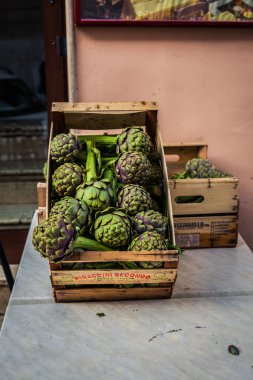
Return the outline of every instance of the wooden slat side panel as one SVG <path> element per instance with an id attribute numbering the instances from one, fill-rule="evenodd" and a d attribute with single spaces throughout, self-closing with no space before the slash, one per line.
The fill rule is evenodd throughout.
<path id="1" fill-rule="evenodd" d="M 203 158 L 207 158 L 207 145 L 205 144 L 192 143 L 192 144 L 183 143 L 179 145 L 174 144 L 170 144 L 164 145 L 164 153 L 166 158 L 167 170 L 169 179 L 173 174 L 184 171 L 186 162 L 191 159 L 198 157 Z"/>
<path id="2" fill-rule="evenodd" d="M 234 179 L 227 180 L 225 177 L 224 180 L 219 178 L 219 181 L 211 179 L 209 180 L 198 179 L 194 180 L 170 180 L 169 182 L 172 201 L 172 208 L 174 216 L 183 215 L 217 214 L 232 213 L 236 214 L 238 212 L 239 204 L 238 195 L 239 197 L 238 180 Z M 181 196 L 201 196 L 205 199 L 200 203 L 176 203 L 176 198 Z"/>
<path id="3" fill-rule="evenodd" d="M 65 122 L 69 129 L 82 130 L 109 130 L 120 129 L 133 126 L 143 126 L 145 123 L 145 113 L 139 112 L 141 113 L 116 114 L 101 114 L 70 113 L 64 113 Z"/>
<path id="4" fill-rule="evenodd" d="M 172 287 L 156 287 L 154 288 L 126 288 L 116 289 L 118 288 L 111 289 L 107 288 L 87 289 L 71 289 L 57 290 L 54 291 L 56 302 L 61 302 L 96 301 L 109 301 L 132 300 L 159 299 L 170 298 L 172 293 Z"/>
<path id="5" fill-rule="evenodd" d="M 231 216 L 215 216 L 205 217 L 175 217 L 175 226 L 176 240 L 177 244 L 183 248 L 225 247 L 232 247 L 236 246 L 238 237 L 238 218 Z"/>
<path id="6" fill-rule="evenodd" d="M 99 262 L 122 261 L 177 261 L 178 257 L 178 254 L 176 250 L 166 250 L 155 253 L 155 251 L 139 251 L 141 252 L 133 251 L 134 252 L 128 251 L 88 251 L 80 252 L 76 253 L 69 257 L 64 260 L 63 263 L 69 263 L 76 262 L 83 263 Z"/>
<path id="7" fill-rule="evenodd" d="M 46 207 L 46 183 L 38 182 L 37 185 L 37 193 L 38 203 L 38 207 Z"/>
<path id="8" fill-rule="evenodd" d="M 75 271 L 67 270 L 57 271 L 51 270 L 52 285 L 93 285 L 106 284 L 110 285 L 115 284 L 148 284 L 164 282 L 172 282 L 175 280 L 176 272 L 178 272 L 174 269 L 167 269 L 163 268 L 161 269 L 148 269 L 118 270 L 114 269 L 106 270 L 73 270 Z"/>
<path id="9" fill-rule="evenodd" d="M 39 224 L 45 221 L 46 219 L 46 207 L 38 207 L 38 222 Z"/>
<path id="10" fill-rule="evenodd" d="M 52 112 L 91 112 L 108 111 L 106 112 L 113 111 L 141 111 L 141 112 L 149 110 L 154 110 L 154 111 L 158 110 L 157 102 L 147 102 L 143 101 L 141 102 L 113 102 L 91 103 L 79 103 L 61 102 L 57 102 L 52 104 Z"/>

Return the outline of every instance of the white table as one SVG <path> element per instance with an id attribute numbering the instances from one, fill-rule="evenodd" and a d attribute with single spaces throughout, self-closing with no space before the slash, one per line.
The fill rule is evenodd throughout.
<path id="1" fill-rule="evenodd" d="M 0 340 L 0 380 L 49 380 L 53 379 L 70 380 L 110 379 L 131 380 L 198 380 L 239 380 L 253 380 L 253 254 L 240 237 L 237 248 L 207 249 L 186 251 L 180 259 L 178 275 L 172 299 L 167 300 L 106 302 L 55 304 L 49 278 L 48 263 L 34 251 L 31 241 L 31 236 L 37 217 L 35 213 L 12 294 L 1 331 Z M 227 351 L 230 344 L 236 345 L 240 350 L 240 356 L 233 356 Z M 106 316 L 99 318 L 96 314 L 102 311 Z"/>

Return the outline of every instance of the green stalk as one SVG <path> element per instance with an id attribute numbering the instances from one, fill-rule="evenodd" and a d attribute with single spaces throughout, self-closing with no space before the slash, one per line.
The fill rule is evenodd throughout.
<path id="1" fill-rule="evenodd" d="M 87 182 L 89 182 L 96 181 L 98 176 L 98 171 L 100 166 L 100 162 L 98 160 L 98 156 L 97 149 L 95 152 L 95 143 L 92 141 L 87 141 L 89 140 L 86 141 L 87 147 L 87 151 L 86 170 L 86 174 Z"/>
<path id="2" fill-rule="evenodd" d="M 111 251 L 112 249 L 94 240 L 81 236 L 80 236 L 76 238 L 74 245 L 74 250 L 76 249 L 80 249 L 92 251 Z"/>
<path id="3" fill-rule="evenodd" d="M 89 140 L 89 141 L 93 141 L 96 142 L 96 146 L 97 144 L 106 145 L 115 145 L 117 140 L 117 135 L 81 135 L 83 136 L 78 136 L 78 139 L 83 143 L 84 143 Z"/>

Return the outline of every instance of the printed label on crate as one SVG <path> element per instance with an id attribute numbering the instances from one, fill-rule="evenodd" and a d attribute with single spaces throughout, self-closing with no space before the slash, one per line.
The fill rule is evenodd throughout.
<path id="1" fill-rule="evenodd" d="M 184 230 L 196 229 L 201 230 L 207 227 L 209 227 L 209 225 L 210 224 L 199 221 L 197 223 L 196 221 L 193 221 L 189 222 L 176 222 L 174 223 L 175 229 Z"/>
<path id="2" fill-rule="evenodd" d="M 200 234 L 176 234 L 175 236 L 176 240 L 176 244 L 180 246 L 181 247 L 199 247 L 200 245 Z"/>
<path id="3" fill-rule="evenodd" d="M 89 284 L 136 284 L 141 283 L 146 284 L 150 283 L 171 282 L 175 280 L 176 274 L 176 269 L 163 269 L 131 270 L 92 270 L 70 271 L 51 271 L 53 285 Z"/>

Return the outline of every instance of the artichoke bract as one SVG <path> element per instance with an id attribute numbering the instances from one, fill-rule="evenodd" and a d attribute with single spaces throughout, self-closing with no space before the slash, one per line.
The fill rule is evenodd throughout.
<path id="1" fill-rule="evenodd" d="M 94 225 L 94 235 L 96 240 L 114 249 L 119 248 L 127 247 L 131 237 L 131 223 L 129 218 L 126 214 L 125 210 L 122 210 L 113 208 L 109 208 L 105 210 L 96 214 L 96 219 Z"/>
<path id="2" fill-rule="evenodd" d="M 158 233 L 159 232 L 153 231 L 151 232 L 147 231 L 137 236 L 133 239 L 128 248 L 128 251 L 141 251 L 145 250 L 150 251 L 157 250 L 155 251 L 166 250 L 167 248 L 167 243 L 163 236 Z M 161 262 L 149 261 L 151 262 L 138 262 L 138 265 L 144 268 L 151 268 L 160 267 L 164 264 Z"/>
<path id="3" fill-rule="evenodd" d="M 160 234 L 164 236 L 168 235 L 168 218 L 163 215 L 159 212 L 153 210 L 149 210 L 147 211 L 143 211 L 139 213 L 137 213 L 133 219 L 132 227 L 133 229 L 133 233 L 138 234 L 138 235 L 143 233 L 147 231 L 156 231 Z"/>
<path id="4" fill-rule="evenodd" d="M 33 233 L 32 242 L 36 250 L 44 257 L 55 262 L 63 260 L 66 257 L 72 254 L 74 247 L 74 243 L 76 234 L 76 230 L 70 220 L 66 217 L 62 215 L 53 215 L 42 223 L 35 227 Z"/>
<path id="5" fill-rule="evenodd" d="M 143 153 L 147 154 L 151 151 L 152 145 L 151 140 L 149 136 L 142 128 L 138 127 L 131 127 L 125 129 L 118 135 L 117 140 L 116 149 L 116 153 L 137 152 L 143 152 Z"/>
<path id="6" fill-rule="evenodd" d="M 134 216 L 135 215 L 139 212 L 148 210 L 151 208 L 152 200 L 150 195 L 148 191 L 143 187 L 138 185 L 131 184 L 123 186 L 120 190 L 119 190 L 117 198 L 117 207 L 125 209 L 130 216 Z"/>
<path id="7" fill-rule="evenodd" d="M 125 153 L 120 156 L 115 165 L 116 177 L 119 182 L 126 184 L 138 184 L 142 185 L 148 182 L 151 174 L 151 164 L 147 157 L 144 153 L 140 152 L 134 152 L 132 153 Z"/>
<path id="8" fill-rule="evenodd" d="M 73 162 L 78 158 L 82 148 L 82 144 L 81 143 L 77 138 L 77 137 L 70 133 L 66 134 L 67 133 L 63 133 L 55 136 L 51 142 L 50 147 L 50 153 L 52 160 L 60 164 L 68 162 Z"/>
<path id="9" fill-rule="evenodd" d="M 76 199 L 83 201 L 89 206 L 89 208 L 95 211 L 103 210 L 107 208 L 111 205 L 113 198 L 114 194 L 112 189 L 110 185 L 110 181 L 105 179 L 101 180 L 92 182 L 88 182 L 79 186 L 76 192 Z"/>
<path id="10" fill-rule="evenodd" d="M 65 196 L 59 201 L 54 204 L 50 212 L 50 217 L 53 215 L 62 214 L 66 216 L 72 223 L 76 230 L 80 232 L 80 234 L 84 234 L 89 228 L 91 223 L 90 210 L 86 203 L 78 200 L 72 197 Z"/>
<path id="11" fill-rule="evenodd" d="M 83 175 L 83 169 L 78 165 L 74 163 L 65 163 L 57 168 L 54 172 L 52 176 L 52 185 L 55 191 L 60 197 L 67 196 L 71 196 L 75 195 L 76 189 L 84 180 Z"/>

